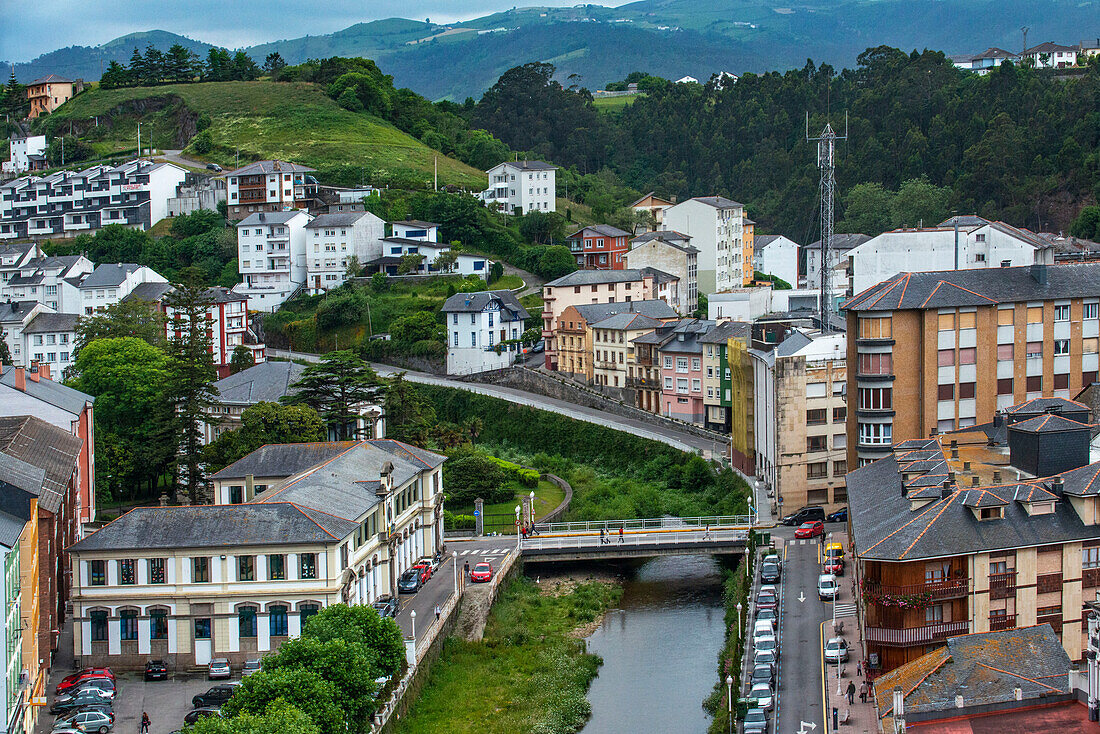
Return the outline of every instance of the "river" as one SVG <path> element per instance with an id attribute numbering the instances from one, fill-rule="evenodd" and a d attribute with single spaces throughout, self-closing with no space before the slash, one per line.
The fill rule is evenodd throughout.
<path id="1" fill-rule="evenodd" d="M 640 567 L 626 582 L 619 608 L 608 613 L 600 627 L 587 640 L 588 650 L 603 657 L 603 664 L 588 693 L 593 715 L 581 734 L 618 734 L 625 732 L 703 734 L 711 719 L 700 706 L 717 681 L 717 656 L 724 639 L 723 607 L 721 600 L 721 571 L 718 562 L 710 556 L 674 556 L 655 559 Z"/>

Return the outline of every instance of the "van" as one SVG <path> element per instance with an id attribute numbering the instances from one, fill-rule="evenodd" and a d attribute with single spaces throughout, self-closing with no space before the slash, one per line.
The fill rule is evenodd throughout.
<path id="1" fill-rule="evenodd" d="M 781 519 L 781 523 L 787 526 L 796 526 L 809 521 L 825 522 L 825 514 L 824 509 L 820 506 L 804 506 L 796 512 Z"/>

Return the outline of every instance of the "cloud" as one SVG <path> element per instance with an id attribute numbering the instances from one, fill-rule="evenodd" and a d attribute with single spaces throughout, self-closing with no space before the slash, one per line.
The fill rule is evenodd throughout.
<path id="1" fill-rule="evenodd" d="M 12 61 L 26 61 L 53 50 L 73 45 L 95 46 L 129 33 L 158 29 L 233 48 L 308 35 L 327 34 L 360 22 L 392 17 L 429 18 L 436 22 L 453 22 L 513 8 L 516 3 L 509 0 L 333 0 L 306 3 L 299 0 L 267 0 L 260 2 L 213 0 L 50 0 L 46 2 L 20 2 L 18 12 L 5 12 L 0 28 L 0 58 Z M 540 4 L 560 6 L 575 5 L 579 0 L 539 0 Z"/>

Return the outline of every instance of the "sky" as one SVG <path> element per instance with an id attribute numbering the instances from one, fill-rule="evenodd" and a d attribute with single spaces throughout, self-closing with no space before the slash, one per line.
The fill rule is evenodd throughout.
<path id="1" fill-rule="evenodd" d="M 393 17 L 449 22 L 468 19 L 516 7 L 515 0 L 322 0 L 318 1 L 286 0 L 43 0 L 32 2 L 4 0 L 0 5 L 0 59 L 11 61 L 28 61 L 44 53 L 73 45 L 95 46 L 132 32 L 161 29 L 232 49 L 277 40 L 330 33 L 360 22 Z M 567 6 L 579 4 L 582 0 L 539 0 L 528 5 Z"/>

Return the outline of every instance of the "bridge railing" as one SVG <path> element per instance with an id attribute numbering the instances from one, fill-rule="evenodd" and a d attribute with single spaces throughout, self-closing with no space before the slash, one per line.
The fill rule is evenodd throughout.
<path id="1" fill-rule="evenodd" d="M 521 550 L 547 550 L 570 549 L 586 550 L 599 549 L 613 550 L 617 548 L 640 546 L 682 546 L 688 544 L 697 544 L 703 547 L 710 547 L 716 543 L 742 542 L 747 541 L 749 528 L 733 528 L 715 529 L 713 525 L 709 531 L 699 528 L 691 528 L 678 531 L 674 529 L 668 532 L 650 531 L 625 531 L 621 537 L 617 529 L 604 535 L 595 533 L 529 537 L 521 541 Z"/>
<path id="2" fill-rule="evenodd" d="M 605 530 L 617 532 L 621 527 L 626 531 L 673 529 L 704 529 L 708 526 L 712 529 L 729 528 L 749 529 L 752 525 L 752 517 L 747 515 L 692 517 L 674 517 L 614 520 L 582 521 L 547 523 L 536 523 L 535 528 L 538 533 L 590 533 Z"/>

